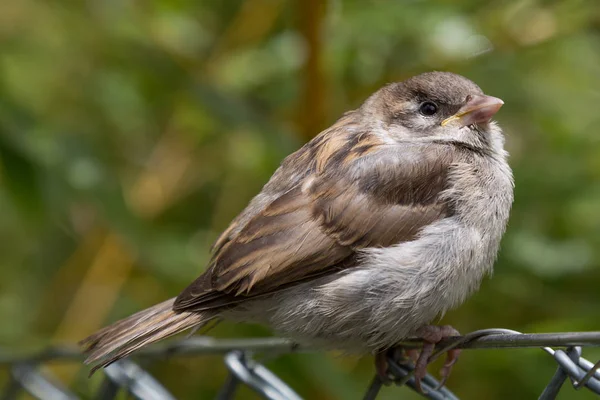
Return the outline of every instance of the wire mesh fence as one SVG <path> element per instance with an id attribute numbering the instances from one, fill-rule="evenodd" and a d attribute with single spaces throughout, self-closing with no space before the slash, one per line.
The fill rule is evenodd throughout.
<path id="1" fill-rule="evenodd" d="M 600 346 L 600 332 L 584 332 L 525 334 L 505 329 L 487 329 L 473 332 L 463 336 L 449 338 L 442 341 L 430 359 L 434 359 L 451 349 L 527 348 L 538 347 L 548 353 L 557 364 L 557 369 L 545 388 L 540 388 L 540 400 L 554 400 L 568 378 L 575 390 L 586 390 L 600 396 L 600 361 L 593 363 L 582 357 L 582 348 L 588 346 Z M 205 337 L 194 337 L 141 350 L 136 357 L 158 358 L 195 355 L 222 354 L 229 373 L 217 396 L 218 400 L 234 399 L 239 385 L 246 385 L 265 399 L 276 400 L 300 400 L 300 396 L 272 372 L 254 358 L 256 354 L 278 355 L 300 351 L 311 351 L 286 340 L 275 338 L 235 340 L 221 340 Z M 52 377 L 40 371 L 39 367 L 48 362 L 66 362 L 80 360 L 82 356 L 77 348 L 67 347 L 56 347 L 35 354 L 17 355 L 0 350 L 0 365 L 10 370 L 10 381 L 2 391 L 2 399 L 12 399 L 25 392 L 38 400 L 74 400 L 80 398 Z M 154 377 L 130 359 L 125 359 L 111 365 L 104 370 L 104 381 L 94 398 L 104 400 L 113 399 L 122 392 L 138 400 L 175 400 L 174 396 Z M 410 361 L 402 362 L 390 357 L 388 370 L 395 384 L 415 390 L 414 367 Z M 422 382 L 423 391 L 419 393 L 426 398 L 438 400 L 444 399 L 457 400 L 457 396 L 428 374 Z M 376 400 L 383 383 L 376 375 L 364 393 L 363 400 Z M 407 349 L 418 348 L 423 344 L 418 340 L 408 340 L 398 344 Z"/>

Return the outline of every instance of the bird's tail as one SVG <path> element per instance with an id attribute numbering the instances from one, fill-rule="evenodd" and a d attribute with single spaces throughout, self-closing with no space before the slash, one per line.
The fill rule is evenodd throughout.
<path id="1" fill-rule="evenodd" d="M 128 355 L 144 346 L 168 337 L 193 327 L 201 327 L 217 315 L 210 312 L 177 312 L 172 309 L 175 299 L 173 298 L 137 313 L 102 329 L 79 342 L 87 356 L 85 364 L 96 364 L 91 371 L 91 374 L 98 369 L 106 366 Z"/>

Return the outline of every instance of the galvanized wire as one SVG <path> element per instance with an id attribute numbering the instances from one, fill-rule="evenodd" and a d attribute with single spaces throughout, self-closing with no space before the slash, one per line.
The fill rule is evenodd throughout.
<path id="1" fill-rule="evenodd" d="M 219 340 L 207 337 L 196 337 L 175 342 L 157 345 L 140 351 L 136 358 L 163 358 L 167 356 L 193 356 L 205 354 L 224 354 L 224 362 L 229 370 L 229 375 L 217 396 L 217 400 L 230 400 L 235 398 L 236 389 L 243 383 L 267 400 L 301 400 L 300 396 L 264 366 L 252 358 L 255 353 L 275 355 L 312 350 L 283 339 L 273 338 L 233 340 Z M 526 334 L 504 329 L 487 329 L 473 332 L 463 336 L 447 338 L 437 345 L 431 361 L 451 349 L 529 348 L 538 347 L 550 354 L 558 365 L 556 372 L 538 399 L 545 400 L 554 400 L 568 378 L 576 390 L 584 388 L 600 396 L 600 361 L 594 364 L 582 357 L 582 346 L 600 346 L 600 332 L 578 332 L 535 334 Z M 16 354 L 0 349 L 0 365 L 10 368 L 11 378 L 1 395 L 1 399 L 12 399 L 24 391 L 39 400 L 74 400 L 79 398 L 54 379 L 38 369 L 40 364 L 51 361 L 69 362 L 81 359 L 80 351 L 74 347 L 57 347 L 27 354 Z M 105 381 L 95 397 L 100 400 L 114 399 L 122 390 L 137 400 L 175 400 L 174 396 L 156 379 L 134 362 L 126 359 L 113 364 L 105 369 Z M 388 373 L 394 377 L 393 383 L 415 390 L 413 365 L 405 360 L 399 360 L 389 357 L 388 362 Z M 437 400 L 459 400 L 447 387 L 439 387 L 439 381 L 427 374 L 422 383 L 424 397 Z M 363 400 L 375 400 L 383 384 L 376 375 L 364 395 Z M 423 342 L 418 340 L 407 340 L 398 344 L 407 349 L 420 348 Z M 566 348 L 555 350 L 551 347 Z"/>

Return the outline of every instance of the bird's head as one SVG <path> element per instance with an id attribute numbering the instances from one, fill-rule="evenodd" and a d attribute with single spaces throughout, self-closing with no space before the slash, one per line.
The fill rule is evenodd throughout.
<path id="1" fill-rule="evenodd" d="M 431 72 L 415 76 L 405 81 L 387 85 L 370 97 L 361 108 L 361 112 L 369 122 L 378 125 L 379 131 L 388 135 L 388 139 L 399 141 L 447 142 L 466 145 L 483 151 L 494 150 L 498 141 L 502 141 L 501 129 L 490 120 L 504 103 L 499 98 L 488 96 L 473 82 L 459 75 L 447 72 Z"/>

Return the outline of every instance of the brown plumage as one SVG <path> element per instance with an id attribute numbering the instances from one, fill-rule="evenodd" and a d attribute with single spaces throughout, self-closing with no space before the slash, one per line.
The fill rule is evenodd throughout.
<path id="1" fill-rule="evenodd" d="M 437 157 L 427 169 L 413 168 L 404 176 L 387 172 L 384 165 L 359 180 L 352 181 L 339 172 L 344 166 L 385 148 L 385 143 L 368 131 L 359 130 L 357 111 L 345 114 L 338 122 L 284 160 L 281 167 L 262 191 L 278 193 L 258 210 L 249 206 L 214 243 L 211 261 L 206 271 L 177 297 L 138 313 L 99 331 L 81 342 L 89 356 L 86 363 L 94 363 L 112 352 L 118 351 L 99 366 L 105 366 L 145 345 L 207 322 L 216 315 L 212 310 L 284 289 L 290 285 L 355 265 L 352 260 L 357 250 L 367 247 L 384 247 L 414 238 L 422 226 L 449 214 L 450 208 L 438 197 L 443 188 L 449 160 Z M 285 185 L 271 188 L 273 182 Z"/>
<path id="2" fill-rule="evenodd" d="M 251 304 L 251 300 L 267 298 L 328 275 L 333 276 L 363 265 L 364 250 L 384 249 L 416 240 L 426 226 L 454 216 L 457 203 L 448 193 L 452 191 L 451 178 L 456 165 L 467 165 L 488 152 L 487 136 L 474 132 L 463 141 L 463 130 L 452 130 L 457 138 L 432 139 L 431 129 L 437 129 L 456 114 L 472 97 L 481 95 L 480 89 L 470 81 L 452 74 L 433 73 L 419 76 L 403 83 L 388 85 L 369 98 L 361 108 L 344 114 L 336 123 L 285 159 L 261 192 L 221 235 L 213 245 L 211 260 L 205 272 L 176 298 L 143 311 L 103 329 L 82 341 L 89 363 L 99 363 L 96 368 L 108 365 L 145 345 L 225 315 L 240 303 Z M 424 101 L 435 101 L 440 111 L 437 115 L 423 117 L 415 108 Z"/>
<path id="3" fill-rule="evenodd" d="M 250 217 L 235 221 L 217 242 L 208 270 L 178 296 L 173 309 L 182 311 L 206 309 L 242 301 L 250 297 L 268 294 L 272 291 L 330 269 L 336 270 L 359 249 L 367 247 L 385 247 L 412 239 L 423 226 L 450 213 L 446 203 L 439 199 L 439 193 L 444 189 L 445 175 L 450 160 L 432 155 L 435 162 L 403 171 L 407 175 L 387 172 L 384 164 L 361 179 L 351 179 L 343 173 L 345 166 L 384 149 L 386 145 L 369 131 L 348 131 L 353 125 L 357 114 L 348 112 L 338 123 L 315 138 L 302 149 L 288 157 L 273 178 L 274 182 L 287 181 L 289 185 Z M 377 148 L 369 152 L 362 150 L 366 146 Z M 285 176 L 288 171 L 293 172 L 293 176 Z"/>

